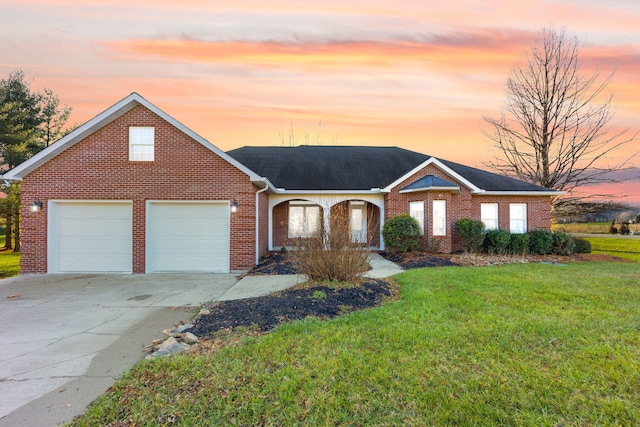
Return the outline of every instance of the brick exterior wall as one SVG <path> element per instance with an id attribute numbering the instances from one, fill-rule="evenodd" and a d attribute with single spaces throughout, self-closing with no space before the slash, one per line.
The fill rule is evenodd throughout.
<path id="1" fill-rule="evenodd" d="M 259 189 L 249 181 L 248 176 L 143 106 L 137 106 L 68 149 L 24 177 L 22 185 L 22 273 L 47 273 L 47 201 L 53 199 L 88 200 L 133 200 L 133 273 L 145 273 L 145 246 L 146 200 L 238 200 L 239 211 L 231 215 L 230 240 L 230 269 L 243 270 L 251 268 L 255 262 L 255 192 Z M 155 158 L 153 162 L 129 162 L 129 126 L 153 126 L 155 130 Z M 260 197 L 261 213 L 261 224 L 267 221 L 267 196 L 263 193 Z M 36 198 L 43 202 L 43 211 L 36 213 L 29 212 L 29 206 Z M 266 252 L 267 242 L 266 234 L 260 234 L 260 251 Z"/>
<path id="2" fill-rule="evenodd" d="M 439 242 L 439 251 L 446 253 L 463 250 L 464 246 L 462 241 L 455 228 L 455 222 L 460 219 L 465 218 L 480 220 L 480 210 L 481 203 L 498 203 L 499 227 L 509 231 L 510 216 L 509 203 L 527 203 L 527 224 L 528 230 L 539 229 L 550 229 L 551 221 L 550 214 L 551 196 L 491 196 L 473 195 L 469 189 L 434 165 L 429 165 L 399 184 L 386 196 L 385 213 L 385 220 L 402 213 L 409 213 L 409 203 L 413 201 L 424 201 L 425 217 L 425 234 L 421 238 L 423 246 L 435 242 Z M 432 175 L 456 184 L 460 187 L 460 193 L 454 193 L 446 191 L 428 191 L 405 193 L 398 192 L 403 188 L 427 175 Z M 433 200 L 446 200 L 446 236 L 433 236 Z"/>

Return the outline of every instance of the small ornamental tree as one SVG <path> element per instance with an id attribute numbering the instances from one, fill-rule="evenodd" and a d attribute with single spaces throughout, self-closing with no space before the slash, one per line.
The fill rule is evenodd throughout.
<path id="1" fill-rule="evenodd" d="M 456 221 L 455 226 L 463 241 L 468 252 L 475 253 L 482 244 L 484 240 L 484 225 L 481 221 L 464 218 Z"/>
<path id="2" fill-rule="evenodd" d="M 416 219 L 407 214 L 400 214 L 389 219 L 383 226 L 382 233 L 386 248 L 391 252 L 399 252 L 403 253 L 415 250 L 418 246 L 418 241 L 420 234 L 420 226 Z"/>

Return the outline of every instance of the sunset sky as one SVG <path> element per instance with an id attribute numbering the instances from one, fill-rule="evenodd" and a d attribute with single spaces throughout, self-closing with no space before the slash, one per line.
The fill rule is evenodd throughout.
<path id="1" fill-rule="evenodd" d="M 481 168 L 496 153 L 482 130 L 489 130 L 482 117 L 497 117 L 505 103 L 505 83 L 512 68 L 522 63 L 544 27 L 565 30 L 585 44 L 582 54 L 585 72 L 601 71 L 604 76 L 616 71 L 607 91 L 613 93 L 614 127 L 640 129 L 640 3 L 636 0 L 500 0 L 496 1 L 360 0 L 323 1 L 247 0 L 221 1 L 105 0 L 0 0 L 0 79 L 21 68 L 35 91 L 50 87 L 73 112 L 69 123 L 83 123 L 134 90 L 224 151 L 246 145 L 288 145 L 291 129 L 297 144 L 370 145 L 398 146 Z M 612 189 L 623 200 L 640 202 L 640 177 Z M 640 151 L 638 140 L 627 151 Z"/>

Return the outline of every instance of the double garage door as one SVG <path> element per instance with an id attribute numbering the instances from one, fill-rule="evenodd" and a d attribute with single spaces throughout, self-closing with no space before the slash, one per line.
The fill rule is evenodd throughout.
<path id="1" fill-rule="evenodd" d="M 97 202 L 53 201 L 49 203 L 48 264 L 50 273 L 131 273 L 133 269 L 133 206 L 131 202 Z M 146 210 L 145 235 L 146 272 L 229 272 L 229 208 L 227 202 L 158 202 L 147 202 Z"/>

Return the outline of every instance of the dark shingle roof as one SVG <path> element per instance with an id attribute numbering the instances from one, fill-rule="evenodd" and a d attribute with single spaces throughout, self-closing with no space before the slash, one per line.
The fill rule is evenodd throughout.
<path id="1" fill-rule="evenodd" d="M 276 187 L 291 190 L 368 190 L 374 188 L 384 188 L 430 158 L 430 156 L 397 147 L 345 146 L 302 146 L 288 147 L 266 146 L 245 146 L 226 153 L 259 175 L 268 178 Z M 479 188 L 486 191 L 550 191 L 546 188 L 500 175 L 445 160 L 437 159 L 443 164 Z"/>
<path id="2" fill-rule="evenodd" d="M 428 159 L 426 155 L 394 147 L 332 146 L 313 146 L 275 147 L 243 147 L 226 153 L 258 174 L 267 178 L 277 187 L 292 190 L 368 190 L 384 187 Z"/>

